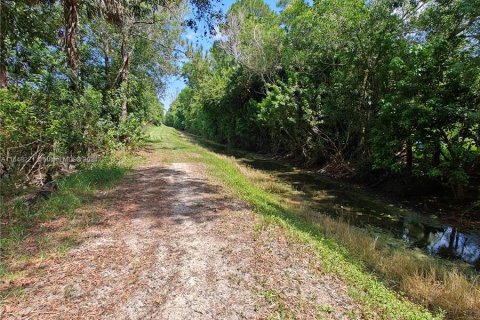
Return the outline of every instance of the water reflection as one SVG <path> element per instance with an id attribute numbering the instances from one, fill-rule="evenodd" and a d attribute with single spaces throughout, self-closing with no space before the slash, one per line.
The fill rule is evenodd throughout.
<path id="1" fill-rule="evenodd" d="M 453 259 L 459 259 L 479 267 L 480 265 L 480 239 L 479 235 L 460 232 L 458 229 L 450 226 L 441 226 L 428 224 L 418 220 L 416 220 L 414 215 L 405 217 L 404 222 L 403 239 L 411 245 L 425 250 L 432 254 L 438 255 L 444 258 Z"/>

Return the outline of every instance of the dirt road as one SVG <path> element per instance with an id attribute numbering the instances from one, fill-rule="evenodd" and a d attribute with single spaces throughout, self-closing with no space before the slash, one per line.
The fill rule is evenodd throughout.
<path id="1" fill-rule="evenodd" d="M 243 203 L 227 195 L 220 186 L 204 174 L 205 170 L 200 163 L 177 163 L 163 164 L 155 154 L 150 154 L 146 165 L 137 169 L 118 187 L 101 195 L 83 210 L 94 210 L 99 216 L 98 223 L 85 229 L 77 246 L 67 252 L 65 256 L 45 263 L 41 271 L 31 274 L 23 295 L 7 300 L 1 311 L 0 318 L 5 319 L 244 319 L 287 318 L 313 319 L 320 318 L 344 319 L 361 314 L 346 292 L 347 286 L 339 280 L 322 272 L 322 266 L 310 249 L 289 239 L 279 227 L 266 224 Z"/>

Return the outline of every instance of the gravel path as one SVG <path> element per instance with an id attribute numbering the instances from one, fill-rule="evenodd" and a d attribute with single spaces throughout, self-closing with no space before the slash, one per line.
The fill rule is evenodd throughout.
<path id="1" fill-rule="evenodd" d="M 62 258 L 45 263 L 41 271 L 30 273 L 23 296 L 6 300 L 0 312 L 0 319 L 249 319 L 282 318 L 313 319 L 339 319 L 360 317 L 359 308 L 348 296 L 346 285 L 339 280 L 322 272 L 321 264 L 308 247 L 297 243 L 288 238 L 280 228 L 266 224 L 243 203 L 228 196 L 221 187 L 206 177 L 201 163 L 161 164 L 160 160 L 151 154 L 147 165 L 138 169 L 119 187 L 103 194 L 95 202 L 88 205 L 84 210 L 94 210 L 101 217 L 100 222 L 83 230 L 80 244 L 72 249 Z"/>

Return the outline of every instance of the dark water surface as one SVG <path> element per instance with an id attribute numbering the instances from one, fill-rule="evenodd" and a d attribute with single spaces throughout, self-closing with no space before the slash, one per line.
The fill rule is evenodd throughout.
<path id="1" fill-rule="evenodd" d="M 442 222 L 440 218 L 434 214 L 417 213 L 385 202 L 376 198 L 360 188 L 349 184 L 336 182 L 301 169 L 296 169 L 284 164 L 257 159 L 245 159 L 241 161 L 252 167 L 263 170 L 275 175 L 281 180 L 289 183 L 304 193 L 320 210 L 334 216 L 340 216 L 348 220 L 351 224 L 361 227 L 373 226 L 383 231 L 387 231 L 396 237 L 405 241 L 408 246 L 419 248 L 430 254 L 450 259 L 459 259 L 473 265 L 480 265 L 480 231 L 466 231 Z"/>

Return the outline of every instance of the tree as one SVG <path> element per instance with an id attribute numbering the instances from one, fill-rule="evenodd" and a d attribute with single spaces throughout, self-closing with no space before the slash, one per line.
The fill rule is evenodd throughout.
<path id="1" fill-rule="evenodd" d="M 274 76 L 280 67 L 283 34 L 279 25 L 279 17 L 261 0 L 243 0 L 235 3 L 228 12 L 226 21 L 221 29 L 221 33 L 224 38 L 220 42 L 222 48 L 233 57 L 235 61 L 254 74 L 260 77 L 266 82 L 272 82 Z"/>
<path id="2" fill-rule="evenodd" d="M 458 200 L 463 197 L 471 175 L 479 168 L 479 57 L 478 43 L 480 27 L 479 2 L 464 0 L 440 1 L 381 0 L 375 1 L 350 0 L 346 1 L 324 0 L 309 4 L 301 0 L 287 1 L 279 14 L 271 11 L 265 3 L 255 0 L 240 0 L 232 6 L 222 27 L 220 39 L 206 57 L 194 57 L 187 66 L 188 100 L 180 99 L 175 104 L 175 112 L 168 117 L 181 116 L 182 127 L 221 141 L 291 156 L 307 165 L 323 165 L 333 176 L 380 172 L 382 177 L 408 176 L 417 179 L 431 179 L 451 187 Z"/>
<path id="3" fill-rule="evenodd" d="M 185 19 L 184 2 L 102 0 L 90 1 L 68 0 L 62 1 L 2 0 L 0 10 L 0 86 L 2 90 L 0 109 L 0 114 L 8 115 L 1 119 L 0 136 L 0 158 L 2 171 L 0 179 L 16 179 L 28 183 L 35 181 L 44 182 L 61 169 L 61 165 L 42 162 L 45 156 L 65 157 L 84 156 L 94 153 L 102 153 L 123 145 L 130 145 L 139 141 L 144 123 L 149 121 L 160 123 L 162 119 L 162 111 L 158 100 L 165 88 L 165 76 L 177 71 L 175 66 L 176 52 L 185 20 L 192 26 L 201 18 L 214 18 L 215 11 L 211 1 L 191 1 L 197 6 L 191 19 Z M 11 156 L 27 158 L 28 162 L 19 166 L 4 162 Z M 26 119 L 32 119 L 32 130 L 21 134 L 14 128 L 24 126 Z M 20 108 L 18 112 L 12 112 L 12 108 Z M 4 120 L 9 122 L 3 126 Z"/>

